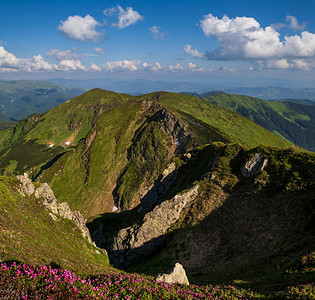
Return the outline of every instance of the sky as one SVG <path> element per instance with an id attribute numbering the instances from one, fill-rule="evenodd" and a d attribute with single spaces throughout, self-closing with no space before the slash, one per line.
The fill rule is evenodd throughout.
<path id="1" fill-rule="evenodd" d="M 58 0 L 1 0 L 0 13 L 0 79 L 97 78 L 166 80 L 205 81 L 212 76 L 218 76 L 222 79 L 245 78 L 243 79 L 266 77 L 294 80 L 306 80 L 310 86 L 315 82 L 315 0 L 267 0 L 261 1 L 233 0 L 161 0 L 157 1 L 139 0 L 122 1 L 98 0 Z"/>

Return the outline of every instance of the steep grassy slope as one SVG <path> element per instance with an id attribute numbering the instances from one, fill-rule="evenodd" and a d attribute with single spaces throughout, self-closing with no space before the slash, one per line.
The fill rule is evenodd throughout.
<path id="1" fill-rule="evenodd" d="M 215 95 L 210 95 L 205 97 L 206 100 L 225 108 L 233 111 L 251 120 L 272 132 L 276 133 L 291 141 L 293 143 L 303 148 L 311 151 L 315 151 L 315 106 L 308 106 L 287 101 L 277 102 L 264 100 L 247 96 L 227 94 L 217 94 Z"/>
<path id="2" fill-rule="evenodd" d="M 191 185 L 199 185 L 198 195 L 190 206 L 184 209 L 180 218 L 164 236 L 165 241 L 151 257 L 140 259 L 139 263 L 128 269 L 132 271 L 154 274 L 170 269 L 176 261 L 182 263 L 192 283 L 232 283 L 240 287 L 249 287 L 255 291 L 267 295 L 290 285 L 297 285 L 312 282 L 314 275 L 314 264 L 311 259 L 314 248 L 314 194 L 315 180 L 314 176 L 315 158 L 314 154 L 298 152 L 293 148 L 282 149 L 263 146 L 252 149 L 245 148 L 237 144 L 226 145 L 217 143 L 189 151 L 193 157 L 185 163 L 183 155 L 177 158 L 182 162 L 177 170 L 176 180 L 169 186 L 169 190 L 163 199 L 166 201 L 175 195 L 181 193 Z M 122 228 L 129 226 L 136 228 L 142 224 L 141 216 L 134 212 L 94 217 L 89 225 L 93 232 L 103 223 L 103 233 L 106 237 L 108 250 L 111 251 L 111 238 Z M 241 167 L 256 154 L 261 152 L 268 162 L 263 171 L 248 178 L 243 176 L 240 171 Z M 133 238 L 126 236 L 126 243 Z M 140 254 L 143 249 L 138 249 Z"/>
<path id="3" fill-rule="evenodd" d="M 78 143 L 80 139 L 84 138 L 91 129 L 99 116 L 105 111 L 125 101 L 128 97 L 127 95 L 117 94 L 96 89 L 75 98 L 61 105 L 56 107 L 44 114 L 35 114 L 19 122 L 15 127 L 5 131 L 0 131 L 0 146 L 1 156 L 5 157 L 0 159 L 0 167 L 3 173 L 10 175 L 12 168 L 18 173 L 22 173 L 33 168 L 43 164 L 57 155 L 64 152 Z"/>
<path id="4" fill-rule="evenodd" d="M 121 209 L 130 209 L 138 204 L 143 190 L 152 184 L 160 172 L 175 154 L 181 153 L 194 146 L 216 141 L 244 143 L 253 146 L 265 143 L 276 146 L 287 146 L 288 142 L 246 119 L 236 114 L 220 108 L 204 100 L 185 95 L 162 92 L 136 97 L 95 89 L 54 108 L 43 115 L 36 114 L 20 122 L 13 129 L 0 132 L 1 149 L 0 168 L 5 175 L 21 173 L 27 170 L 32 173 L 33 179 L 38 178 L 50 184 L 59 200 L 68 202 L 72 208 L 79 210 L 88 216 L 103 212 L 110 212 L 115 206 Z"/>
<path id="5" fill-rule="evenodd" d="M 58 217 L 58 220 L 54 220 L 47 210 L 46 211 L 41 201 L 32 196 L 23 197 L 18 191 L 19 182 L 16 179 L 0 176 L 0 257 L 1 261 L 16 261 L 35 265 L 44 264 L 50 264 L 55 267 L 58 266 L 82 273 L 99 272 L 110 269 L 107 256 L 105 253 L 99 251 L 82 237 L 81 233 L 72 221 Z"/>
<path id="6" fill-rule="evenodd" d="M 271 134 L 263 128 L 252 123 L 236 114 L 231 113 L 225 109 L 219 108 L 201 99 L 186 95 L 170 93 L 165 93 L 163 97 L 163 92 L 158 94 L 158 96 L 154 95 L 153 97 L 160 97 L 159 101 L 167 108 L 179 114 L 184 120 L 188 122 L 191 128 L 196 132 L 203 143 L 208 143 L 214 141 L 223 141 L 220 139 L 209 139 L 208 134 L 204 136 L 201 131 L 198 122 L 202 121 L 213 128 L 219 133 L 228 136 L 230 141 L 238 142 L 252 146 L 256 146 L 263 143 L 275 146 L 285 146 L 289 145 L 286 141 Z M 147 97 L 145 94 L 143 97 Z"/>
<path id="7" fill-rule="evenodd" d="M 14 118 L 19 120 L 24 118 L 33 113 L 41 113 L 56 106 L 57 105 L 66 101 L 84 92 L 85 91 L 81 89 L 69 88 L 48 82 L 27 80 L 9 81 L 0 80 L 0 101 L 1 107 L 0 111 L 5 113 Z"/>

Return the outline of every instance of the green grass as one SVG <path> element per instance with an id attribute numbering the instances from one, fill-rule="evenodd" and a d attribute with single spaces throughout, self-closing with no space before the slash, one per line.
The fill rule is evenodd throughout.
<path id="1" fill-rule="evenodd" d="M 41 264 L 49 264 L 56 265 L 84 274 L 95 272 L 101 272 L 110 269 L 107 255 L 101 251 L 97 253 L 96 248 L 87 242 L 72 221 L 57 216 L 58 220 L 55 221 L 41 203 L 42 200 L 37 200 L 33 197 L 22 197 L 17 190 L 18 183 L 16 179 L 7 177 L 0 176 L 0 183 L 0 255 L 1 261 L 19 261 L 25 263 L 38 265 Z"/>
<path id="2" fill-rule="evenodd" d="M 275 102 L 277 101 L 269 101 L 242 95 L 224 94 L 216 94 L 204 98 L 212 103 L 235 112 L 253 121 L 272 132 L 277 132 L 286 139 L 303 148 L 313 151 L 315 150 L 315 138 L 314 140 L 315 126 L 314 122 L 315 114 L 315 107 L 300 104 L 287 101 Z"/>
<path id="3" fill-rule="evenodd" d="M 234 142 L 255 146 L 264 143 L 276 146 L 286 146 L 291 144 L 241 116 L 216 106 L 204 100 L 185 95 L 164 92 L 135 97 L 98 89 L 94 89 L 60 105 L 43 114 L 35 114 L 20 122 L 13 128 L 0 132 L 0 171 L 6 175 L 22 173 L 27 170 L 32 177 L 49 183 L 60 201 L 66 201 L 74 209 L 78 209 L 87 217 L 111 211 L 116 196 L 116 203 L 123 209 L 134 208 L 139 202 L 139 192 L 141 188 L 150 185 L 156 179 L 160 172 L 174 156 L 175 147 L 171 135 L 165 133 L 164 125 L 157 118 L 157 113 L 163 111 L 176 116 L 186 131 L 191 133 L 191 140 L 184 148 L 193 147 L 194 143 L 201 145 L 218 141 L 227 143 Z M 151 106 L 146 107 L 146 100 L 151 101 Z M 55 144 L 53 148 L 47 147 L 51 143 Z M 70 141 L 70 146 L 65 145 L 66 141 Z"/>
<path id="4" fill-rule="evenodd" d="M 274 146 L 288 146 L 289 143 L 272 134 L 263 128 L 245 118 L 240 116 L 225 109 L 219 107 L 202 99 L 197 98 L 187 95 L 162 92 L 159 101 L 163 106 L 177 114 L 180 118 L 182 117 L 184 121 L 187 115 L 190 115 L 197 119 L 198 119 L 216 129 L 218 133 L 224 136 L 231 142 L 239 142 L 254 147 L 264 143 Z M 210 140 L 209 138 L 208 143 L 219 140 Z M 151 94 L 139 97 L 150 97 Z M 155 97 L 153 93 L 151 97 Z"/>

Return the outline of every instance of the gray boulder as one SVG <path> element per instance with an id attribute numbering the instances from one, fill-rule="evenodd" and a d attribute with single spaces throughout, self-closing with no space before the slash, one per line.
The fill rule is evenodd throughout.
<path id="1" fill-rule="evenodd" d="M 184 284 L 189 285 L 189 282 L 184 269 L 182 265 L 178 263 L 176 263 L 175 266 L 172 271 L 168 274 L 160 274 L 154 279 L 157 281 L 159 281 L 171 284 L 176 283 Z"/>
<path id="2" fill-rule="evenodd" d="M 245 164 L 241 169 L 241 174 L 245 177 L 249 177 L 259 173 L 264 169 L 268 162 L 268 159 L 264 157 L 263 153 L 256 153 L 254 157 L 245 163 Z"/>
<path id="3" fill-rule="evenodd" d="M 25 196 L 25 194 L 29 196 L 33 194 L 35 190 L 35 186 L 34 185 L 28 176 L 27 172 L 22 175 L 18 175 L 16 176 L 17 178 L 20 182 L 21 186 L 19 190 L 19 192 L 24 198 Z"/>

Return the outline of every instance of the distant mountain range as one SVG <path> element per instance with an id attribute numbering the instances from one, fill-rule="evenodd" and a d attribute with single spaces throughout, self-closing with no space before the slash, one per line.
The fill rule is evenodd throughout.
<path id="1" fill-rule="evenodd" d="M 41 113 L 84 92 L 84 89 L 64 87 L 54 83 L 39 81 L 24 80 L 8 81 L 0 80 L 0 106 L 1 120 L 5 121 L 3 116 L 6 115 L 6 118 L 19 120 L 25 118 L 33 113 Z"/>
<path id="2" fill-rule="evenodd" d="M 305 100 L 310 100 L 315 101 L 315 88 L 300 88 L 296 87 L 292 84 L 285 84 L 288 86 L 292 86 L 292 88 L 282 88 L 279 81 L 279 87 L 273 85 L 277 83 L 277 81 L 274 83 L 267 81 L 265 87 L 246 87 L 234 88 L 235 83 L 231 82 L 223 84 L 224 83 L 219 84 L 215 80 L 201 83 L 194 82 L 154 81 L 143 79 L 130 80 L 98 79 L 81 80 L 57 78 L 48 81 L 61 85 L 73 88 L 86 89 L 99 88 L 134 95 L 139 95 L 156 91 L 181 92 L 186 91 L 190 93 L 201 94 L 215 90 L 219 90 L 226 93 L 247 95 L 268 100 L 292 99 Z M 252 84 L 255 85 L 255 79 L 252 79 Z M 311 87 L 313 84 L 309 83 Z"/>

